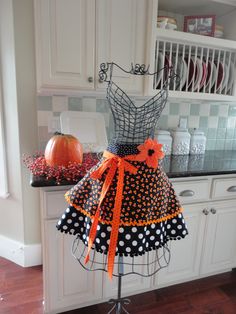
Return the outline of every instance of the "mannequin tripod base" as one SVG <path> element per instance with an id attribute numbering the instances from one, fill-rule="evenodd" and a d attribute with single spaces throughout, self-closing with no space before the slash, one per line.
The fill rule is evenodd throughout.
<path id="1" fill-rule="evenodd" d="M 124 313 L 127 314 L 131 314 L 125 309 L 124 305 L 127 305 L 131 303 L 130 299 L 124 298 L 119 298 L 117 299 L 110 299 L 108 302 L 108 304 L 114 304 L 110 310 L 107 314 L 113 314 L 111 313 L 118 314 Z"/>

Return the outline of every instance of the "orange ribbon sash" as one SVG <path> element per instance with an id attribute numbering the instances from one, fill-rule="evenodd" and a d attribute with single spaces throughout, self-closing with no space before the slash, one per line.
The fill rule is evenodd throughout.
<path id="1" fill-rule="evenodd" d="M 116 248 L 118 238 L 120 219 L 121 210 L 123 193 L 124 179 L 124 174 L 126 170 L 133 174 L 137 174 L 137 168 L 128 162 L 130 160 L 135 160 L 135 156 L 131 155 L 130 156 L 120 157 L 107 151 L 105 151 L 103 155 L 105 158 L 99 168 L 94 171 L 89 176 L 94 179 L 100 179 L 105 170 L 109 169 L 106 176 L 102 189 L 97 210 L 92 223 L 89 235 L 88 247 L 88 251 L 85 260 L 86 264 L 89 260 L 89 254 L 96 237 L 97 229 L 98 224 L 101 210 L 101 206 L 104 199 L 111 185 L 117 170 L 118 170 L 118 178 L 117 187 L 114 206 L 113 213 L 112 228 L 110 237 L 110 241 L 108 253 L 108 274 L 110 278 L 112 278 Z"/>

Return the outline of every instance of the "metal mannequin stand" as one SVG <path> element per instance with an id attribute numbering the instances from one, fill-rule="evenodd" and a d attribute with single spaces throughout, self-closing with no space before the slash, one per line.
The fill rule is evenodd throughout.
<path id="1" fill-rule="evenodd" d="M 107 314 L 112 314 L 114 310 L 114 313 L 117 314 L 121 314 L 123 311 L 125 314 L 129 314 L 129 312 L 125 309 L 124 305 L 127 305 L 131 303 L 130 299 L 126 298 L 121 298 L 122 277 L 123 273 L 123 261 L 122 263 L 123 257 L 119 257 L 118 270 L 119 275 L 118 276 L 118 288 L 117 299 L 110 299 L 108 302 L 108 304 L 114 304 L 111 309 Z"/>

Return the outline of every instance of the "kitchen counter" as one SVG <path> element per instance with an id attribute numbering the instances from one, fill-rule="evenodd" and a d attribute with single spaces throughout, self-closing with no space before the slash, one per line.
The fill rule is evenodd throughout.
<path id="1" fill-rule="evenodd" d="M 236 174 L 236 150 L 234 151 L 208 151 L 203 155 L 194 155 L 166 156 L 160 163 L 164 170 L 167 174 L 169 178 L 187 177 L 196 176 L 218 175 L 223 174 Z M 54 180 L 45 180 L 45 178 L 41 177 L 32 176 L 30 182 L 31 186 L 35 187 L 54 186 L 58 185 Z M 68 181 L 63 181 L 60 185 L 73 185 L 76 184 Z"/>

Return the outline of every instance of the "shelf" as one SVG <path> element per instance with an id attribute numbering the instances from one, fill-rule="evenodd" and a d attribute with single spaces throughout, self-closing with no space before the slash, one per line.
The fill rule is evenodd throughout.
<path id="1" fill-rule="evenodd" d="M 223 50 L 232 51 L 236 51 L 236 41 L 206 36 L 189 33 L 175 30 L 171 30 L 158 28 L 156 30 L 156 36 L 157 40 L 162 40 L 181 43 L 186 44 L 196 44 L 200 46 L 204 46 L 212 48 L 218 48 Z"/>
<path id="2" fill-rule="evenodd" d="M 166 76 L 166 69 L 171 65 L 175 74 L 176 72 L 180 78 L 179 85 L 176 81 L 170 82 L 169 91 L 169 98 L 191 100 L 229 102 L 236 101 L 235 86 L 236 45 L 235 41 L 228 40 L 177 31 L 155 28 L 155 47 L 154 72 L 164 70 L 153 77 L 152 86 L 154 95 L 158 89 L 162 89 Z"/>

